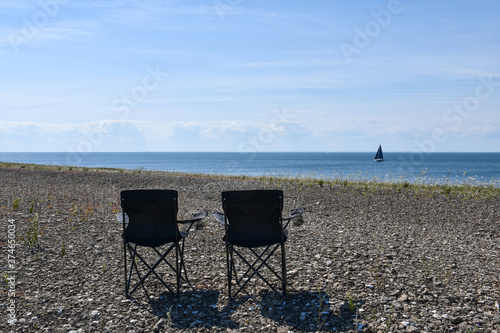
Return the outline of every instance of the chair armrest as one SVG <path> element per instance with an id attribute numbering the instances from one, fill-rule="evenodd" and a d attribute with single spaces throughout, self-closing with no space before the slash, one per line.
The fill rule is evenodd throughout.
<path id="1" fill-rule="evenodd" d="M 225 217 L 223 213 L 219 212 L 215 212 L 217 211 L 211 213 L 213 217 L 217 219 L 217 221 L 223 225 L 226 225 Z"/>
<path id="2" fill-rule="evenodd" d="M 306 210 L 305 208 L 301 207 L 300 208 L 296 208 L 291 210 L 290 214 L 287 218 L 287 219 L 291 219 L 299 216 L 303 214 Z"/>
<path id="3" fill-rule="evenodd" d="M 301 208 L 303 207 L 299 208 L 292 209 L 288 217 L 282 220 L 286 221 L 286 223 L 284 223 L 283 229 L 286 229 L 292 219 L 300 216 L 305 212 L 305 208 Z"/>
<path id="4" fill-rule="evenodd" d="M 189 224 L 189 225 L 186 230 L 183 231 L 185 232 L 189 232 L 195 222 L 197 222 L 201 220 L 207 216 L 207 213 L 205 212 L 201 212 L 203 213 L 199 213 L 195 214 L 193 218 L 188 220 L 178 220 L 177 223 L 180 224 Z"/>
<path id="5" fill-rule="evenodd" d="M 116 214 L 116 217 L 119 223 L 127 223 L 125 224 L 129 223 L 129 218 L 127 214 L 125 212 L 125 221 L 123 221 L 123 216 L 121 212 Z"/>
<path id="6" fill-rule="evenodd" d="M 203 213 L 199 213 L 195 214 L 193 218 L 188 220 L 178 220 L 177 223 L 181 224 L 194 223 L 201 220 L 207 216 L 207 213 L 205 212 L 201 212 Z"/>

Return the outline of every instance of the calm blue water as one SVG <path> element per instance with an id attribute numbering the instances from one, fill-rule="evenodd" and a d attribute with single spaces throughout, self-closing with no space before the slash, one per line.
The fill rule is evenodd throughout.
<path id="1" fill-rule="evenodd" d="M 154 152 L 151 153 L 0 153 L 0 161 L 56 165 L 68 165 L 90 167 L 104 167 L 197 173 L 238 175 L 265 175 L 311 177 L 329 179 L 337 177 L 358 180 L 375 179 L 383 181 L 403 181 L 431 183 L 439 182 L 456 183 L 470 182 L 493 183 L 499 187 L 500 171 L 500 153 L 384 153 L 386 162 L 373 162 L 374 153 L 195 153 Z"/>

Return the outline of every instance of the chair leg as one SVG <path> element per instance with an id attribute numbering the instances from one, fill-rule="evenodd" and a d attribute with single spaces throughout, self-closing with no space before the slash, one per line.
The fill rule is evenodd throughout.
<path id="1" fill-rule="evenodd" d="M 130 289 L 130 285 L 132 280 L 132 272 L 135 267 L 136 273 L 137 274 L 140 281 L 141 278 L 137 265 L 135 261 L 135 257 L 137 253 L 136 250 L 137 250 L 137 246 L 135 243 L 133 250 L 132 251 L 132 247 L 128 244 L 129 253 L 131 257 L 131 262 L 128 277 L 128 281 L 127 279 L 126 285 L 127 293 Z M 131 297 L 131 294 L 134 292 L 138 285 L 137 285 L 133 288 L 134 289 L 127 294 Z"/>
<path id="2" fill-rule="evenodd" d="M 239 285 L 239 278 L 237 273 L 236 266 L 234 258 L 234 250 L 235 249 L 231 248 L 230 256 L 231 262 L 232 263 L 231 266 L 233 270 L 234 278 L 235 276 L 235 280 Z"/>
<path id="3" fill-rule="evenodd" d="M 127 274 L 127 271 L 126 248 L 127 245 L 125 239 L 123 242 L 124 261 L 124 277 L 125 289 L 125 293 L 126 297 L 129 297 L 128 292 Z"/>
<path id="4" fill-rule="evenodd" d="M 281 243 L 282 264 L 282 292 L 284 297 L 286 297 L 287 276 L 286 271 L 286 260 L 284 243 Z"/>
<path id="5" fill-rule="evenodd" d="M 231 289 L 232 271 L 232 263 L 233 265 L 232 258 L 232 253 L 230 256 L 230 245 L 228 244 L 226 244 L 226 255 L 227 269 L 228 285 L 228 289 L 229 299 L 232 299 L 231 293 Z M 231 260 L 230 258 L 231 256 Z"/>
<path id="6" fill-rule="evenodd" d="M 286 297 L 287 286 L 286 267 L 286 255 L 284 246 L 284 242 L 271 248 L 270 246 L 260 252 L 256 252 L 254 249 L 250 248 L 251 253 L 255 256 L 255 260 L 249 261 L 242 256 L 237 250 L 233 249 L 233 251 L 242 261 L 248 267 L 245 273 L 241 276 L 247 279 L 243 282 L 237 279 L 238 288 L 231 297 L 232 299 L 242 290 L 246 292 L 245 288 L 252 278 L 257 277 L 261 279 L 274 293 L 279 294 L 280 287 L 274 286 L 260 272 L 261 268 L 266 267 L 282 284 L 281 289 L 282 294 Z M 270 266 L 267 262 L 281 245 L 281 277 L 279 271 Z M 234 264 L 233 260 L 233 268 L 236 269 Z M 229 256 L 230 260 L 234 258 Z"/>
<path id="7" fill-rule="evenodd" d="M 175 247 L 176 249 L 176 269 L 177 287 L 177 295 L 179 295 L 180 290 L 180 286 L 181 270 L 180 272 L 181 266 L 179 262 L 179 251 L 180 253 L 179 243 L 177 242 Z"/>
<path id="8" fill-rule="evenodd" d="M 193 291 L 195 290 L 188 278 L 187 272 L 184 260 L 184 252 L 185 238 L 183 238 L 182 241 L 182 246 L 180 249 L 180 261 L 181 265 L 180 266 L 181 271 L 180 275 L 182 280 L 182 270 L 184 270 L 184 274 L 186 283 L 190 286 Z"/>
<path id="9" fill-rule="evenodd" d="M 246 264 L 248 268 L 246 272 L 241 276 L 247 278 L 241 285 L 238 280 L 239 289 L 235 292 L 234 297 L 242 290 L 246 292 L 245 287 L 250 282 L 252 278 L 256 275 L 272 289 L 274 293 L 279 293 L 275 288 L 259 271 L 265 265 L 273 274 L 277 276 L 279 280 L 283 279 L 267 264 L 267 260 L 272 256 L 279 246 L 279 244 L 266 254 L 267 250 L 271 248 L 268 246 L 260 255 L 252 249 L 249 250 L 256 256 L 256 259 L 251 263 L 241 255 L 238 251 L 234 251 L 239 258 Z M 266 258 L 262 258 L 265 254 Z"/>
<path id="10" fill-rule="evenodd" d="M 135 285 L 130 293 L 130 296 L 136 290 L 139 285 L 142 286 L 142 287 L 145 292 L 149 300 L 149 295 L 145 286 L 144 283 L 143 283 L 149 274 L 148 272 L 144 277 L 141 277 L 141 275 L 139 269 L 135 260 L 136 260 L 136 254 L 139 259 L 140 260 L 144 262 L 140 256 L 137 252 L 137 244 L 135 244 L 133 250 L 129 246 L 129 250 L 131 257 L 131 263 L 128 280 L 127 285 L 127 290 L 128 288 L 129 290 L 132 279 L 132 270 L 135 269 L 139 282 Z"/>
<path id="11" fill-rule="evenodd" d="M 170 267 L 176 274 L 178 276 L 176 268 L 166 261 L 165 258 L 171 251 L 175 246 L 177 250 L 176 244 L 172 244 L 172 245 L 162 256 L 154 247 L 153 249 L 160 257 L 156 263 L 151 267 L 146 260 L 136 252 L 137 245 L 133 248 L 130 246 L 128 246 L 131 258 L 131 262 L 129 274 L 127 284 L 127 289 L 130 289 L 130 286 L 132 278 L 132 272 L 135 267 L 136 274 L 139 280 L 134 286 L 132 290 L 130 291 L 130 295 L 141 285 L 147 294 L 148 294 L 144 284 L 144 281 L 152 274 L 167 288 L 170 293 L 175 293 L 162 278 L 158 274 L 155 270 L 159 265 L 163 261 L 167 263 Z M 135 262 L 135 257 L 137 257 L 148 270 L 144 276 L 141 276 L 140 272 L 136 263 Z"/>

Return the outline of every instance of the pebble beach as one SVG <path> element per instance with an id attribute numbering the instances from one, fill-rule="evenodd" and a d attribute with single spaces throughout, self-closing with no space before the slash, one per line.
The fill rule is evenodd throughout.
<path id="1" fill-rule="evenodd" d="M 500 197 L 496 195 L 487 198 L 469 197 L 459 194 L 424 191 L 410 187 L 389 188 L 346 184 L 327 185 L 311 182 L 264 178 L 220 177 L 157 172 L 112 170 L 90 170 L 5 166 L 0 168 L 0 246 L 2 250 L 2 281 L 0 304 L 2 332 L 397 332 L 500 332 Z M 225 230 L 210 214 L 201 222 L 194 225 L 186 239 L 184 257 L 191 286 L 184 284 L 179 296 L 169 293 L 154 279 L 146 283 L 149 298 L 140 288 L 130 298 L 125 297 L 124 282 L 122 226 L 115 217 L 120 211 L 120 191 L 129 189 L 173 189 L 179 192 L 179 219 L 187 219 L 200 212 L 221 211 L 221 192 L 228 190 L 261 189 L 280 189 L 284 191 L 284 216 L 293 208 L 305 207 L 303 218 L 291 220 L 286 248 L 288 293 L 285 298 L 276 295 L 256 279 L 248 288 L 250 296 L 230 300 L 227 295 L 226 254 L 222 238 Z M 158 270 L 173 284 L 174 279 L 166 268 Z"/>

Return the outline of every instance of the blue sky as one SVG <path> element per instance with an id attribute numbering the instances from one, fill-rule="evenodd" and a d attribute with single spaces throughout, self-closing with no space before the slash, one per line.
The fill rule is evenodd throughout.
<path id="1" fill-rule="evenodd" d="M 0 4 L 0 151 L 52 151 L 71 152 L 128 151 L 354 151 L 375 151 L 380 143 L 386 152 L 500 151 L 500 3 L 496 0 L 460 1 L 393 0 L 387 1 L 264 1 L 256 0 L 152 1 L 43 0 L 39 1 L 3 0 Z"/>

